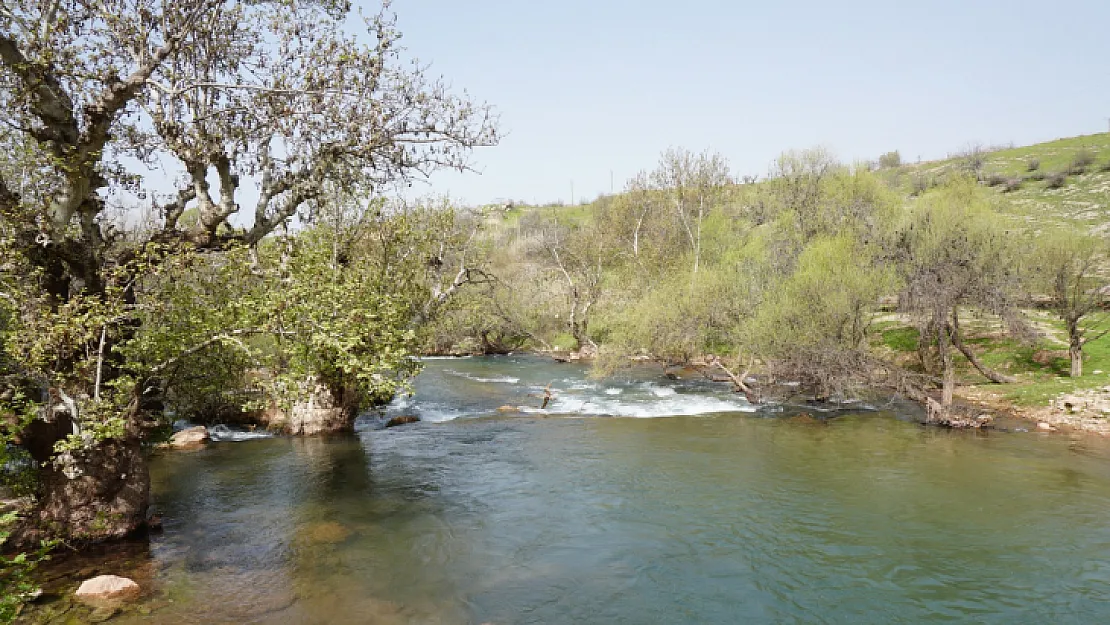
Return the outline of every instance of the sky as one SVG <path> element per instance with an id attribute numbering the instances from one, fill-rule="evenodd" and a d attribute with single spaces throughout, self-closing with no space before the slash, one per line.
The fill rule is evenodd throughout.
<path id="1" fill-rule="evenodd" d="M 498 146 L 476 150 L 472 161 L 482 174 L 438 173 L 425 189 L 471 205 L 510 200 L 544 203 L 587 199 L 622 188 L 639 170 L 651 169 L 668 146 L 724 154 L 738 175 L 765 175 L 772 160 L 784 150 L 823 146 L 848 163 L 898 149 L 905 161 L 940 158 L 971 145 L 1021 145 L 1063 137 L 1107 131 L 1110 120 L 1110 39 L 1110 1 L 1076 0 L 1061 4 L 1020 0 L 827 1 L 813 0 L 752 2 L 716 0 L 659 1 L 394 0 L 405 47 L 457 89 L 496 107 L 505 136 Z"/>

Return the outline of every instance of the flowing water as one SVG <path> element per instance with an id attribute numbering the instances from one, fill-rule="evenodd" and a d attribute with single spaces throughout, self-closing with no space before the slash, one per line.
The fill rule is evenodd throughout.
<path id="1" fill-rule="evenodd" d="M 655 371 L 615 380 L 590 380 L 582 367 L 527 356 L 427 361 L 413 397 L 396 401 L 389 414 L 418 414 L 424 423 L 382 430 L 378 419 L 365 419 L 356 437 L 336 439 L 272 439 L 214 443 L 200 452 L 163 454 L 153 461 L 154 503 L 165 515 L 165 533 L 154 539 L 139 580 L 153 588 L 143 613 L 128 612 L 115 621 L 173 623 L 545 623 L 1110 623 L 1110 449 L 1098 438 L 999 432 L 980 434 L 927 429 L 882 407 L 803 416 L 800 408 L 756 411 L 739 398 L 706 382 L 668 380 Z M 547 385 L 554 394 L 546 409 L 539 409 Z M 505 404 L 521 412 L 497 412 Z"/>

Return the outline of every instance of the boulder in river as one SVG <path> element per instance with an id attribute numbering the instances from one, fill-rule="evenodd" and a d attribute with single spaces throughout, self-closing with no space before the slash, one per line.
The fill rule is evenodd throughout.
<path id="1" fill-rule="evenodd" d="M 416 423 L 420 421 L 418 417 L 410 415 L 403 416 L 397 416 L 390 419 L 385 423 L 385 428 L 389 428 Z"/>
<path id="2" fill-rule="evenodd" d="M 1047 422 L 1039 422 L 1037 425 L 1037 430 L 1044 432 L 1053 432 L 1057 430 L 1055 427 Z"/>
<path id="3" fill-rule="evenodd" d="M 114 575 L 101 575 L 84 581 L 75 593 L 78 599 L 86 603 L 98 606 L 105 602 L 120 601 L 136 598 L 140 593 L 140 586 L 131 579 Z"/>
<path id="4" fill-rule="evenodd" d="M 174 434 L 170 440 L 170 445 L 175 448 L 189 448 L 201 445 L 209 441 L 210 437 L 207 428 L 203 426 L 195 426 L 180 431 Z"/>

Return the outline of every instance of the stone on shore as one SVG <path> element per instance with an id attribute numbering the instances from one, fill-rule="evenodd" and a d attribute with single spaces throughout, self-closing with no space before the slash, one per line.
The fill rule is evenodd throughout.
<path id="1" fill-rule="evenodd" d="M 210 440 L 210 437 L 207 428 L 203 426 L 195 426 L 180 431 L 174 434 L 170 440 L 170 446 L 176 448 L 189 448 L 202 445 Z"/>
<path id="2" fill-rule="evenodd" d="M 140 593 L 140 586 L 131 579 L 114 575 L 101 575 L 84 581 L 75 593 L 78 599 L 84 602 L 98 606 L 107 601 L 119 601 L 136 598 Z"/>
<path id="3" fill-rule="evenodd" d="M 1054 426 L 1046 422 L 1037 422 L 1037 430 L 1044 432 L 1053 432 L 1057 430 Z"/>

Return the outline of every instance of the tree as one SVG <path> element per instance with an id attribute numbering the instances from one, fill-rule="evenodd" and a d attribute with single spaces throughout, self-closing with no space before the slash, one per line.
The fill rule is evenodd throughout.
<path id="1" fill-rule="evenodd" d="M 879 157 L 879 168 L 893 168 L 901 166 L 902 160 L 900 154 L 897 150 L 885 153 Z"/>
<path id="2" fill-rule="evenodd" d="M 591 309 L 602 295 L 602 282 L 605 276 L 605 270 L 612 260 L 614 251 L 608 245 L 609 241 L 596 222 L 585 224 L 560 224 L 557 209 L 552 209 L 550 225 L 543 230 L 543 245 L 552 262 L 552 269 L 564 282 L 567 303 L 565 325 L 573 340 L 573 350 L 577 351 L 588 348 L 596 352 L 597 346 L 588 333 Z"/>
<path id="3" fill-rule="evenodd" d="M 999 219 L 986 203 L 972 180 L 959 179 L 918 199 L 911 207 L 898 233 L 896 254 L 900 256 L 900 270 L 905 286 L 900 296 L 900 307 L 917 319 L 922 341 L 932 341 L 940 360 L 942 379 L 942 406 L 945 410 L 952 404 L 955 385 L 955 368 L 951 348 L 956 347 L 980 373 L 993 382 L 1004 383 L 1013 379 L 986 367 L 963 341 L 959 318 L 961 308 L 973 307 L 1003 315 L 1012 309 L 1016 301 L 1019 274 L 1013 249 L 1014 235 L 999 226 Z"/>
<path id="4" fill-rule="evenodd" d="M 685 241 L 685 252 L 689 254 L 691 263 L 690 284 L 692 289 L 701 265 L 703 248 L 703 225 L 710 212 L 719 206 L 732 180 L 728 164 L 722 156 L 707 151 L 697 154 L 680 148 L 671 148 L 663 153 L 655 170 L 640 174 L 630 183 L 630 190 L 638 204 L 632 240 L 634 255 L 639 258 L 641 251 L 641 240 L 645 228 L 651 228 L 653 220 L 666 239 L 676 235 Z"/>
<path id="5" fill-rule="evenodd" d="M 801 382 L 813 389 L 817 398 L 844 397 L 852 388 L 870 379 L 866 356 L 866 340 L 876 304 L 880 296 L 891 291 L 895 285 L 894 271 L 876 260 L 875 251 L 847 233 L 818 237 L 809 244 L 799 257 L 795 271 L 772 289 L 749 326 L 747 344 L 780 376 Z"/>
<path id="6" fill-rule="evenodd" d="M 1103 309 L 1106 280 L 1099 272 L 1107 254 L 1106 242 L 1100 238 L 1076 230 L 1058 229 L 1041 234 L 1036 241 L 1035 285 L 1048 294 L 1050 307 L 1065 324 L 1068 334 L 1071 377 L 1080 377 L 1082 373 L 1083 347 L 1089 342 L 1105 335 L 1108 330 L 1103 327 L 1110 318 Z"/>
<path id="7" fill-rule="evenodd" d="M 143 521 L 148 481 L 139 444 L 163 404 L 161 376 L 174 361 L 254 332 L 252 327 L 206 327 L 213 333 L 187 337 L 161 361 L 137 359 L 131 345 L 156 294 L 143 292 L 197 253 L 218 253 L 238 245 L 256 246 L 295 216 L 310 217 L 331 184 L 368 194 L 421 177 L 440 167 L 467 168 L 470 149 L 497 142 L 495 120 L 487 107 L 452 95 L 440 81 L 427 77 L 425 66 L 402 64 L 396 27 L 387 5 L 366 23 L 366 46 L 346 26 L 350 5 L 326 0 L 297 3 L 230 0 L 141 0 L 121 6 L 107 0 L 37 0 L 6 3 L 0 10 L 0 103 L 8 123 L 1 136 L 6 159 L 0 166 L 0 236 L 4 297 L 13 313 L 4 348 L 11 358 L 2 384 L 27 405 L 4 402 L 3 413 L 32 411 L 37 416 L 17 434 L 43 468 L 34 529 L 93 541 L 125 535 Z M 107 199 L 153 202 L 161 226 L 143 236 L 124 236 L 107 220 Z M 166 196 L 151 193 L 139 163 L 178 171 L 179 188 Z M 252 217 L 245 226 L 232 225 L 246 186 L 259 188 Z M 329 297 L 321 290 L 305 297 Z"/>

